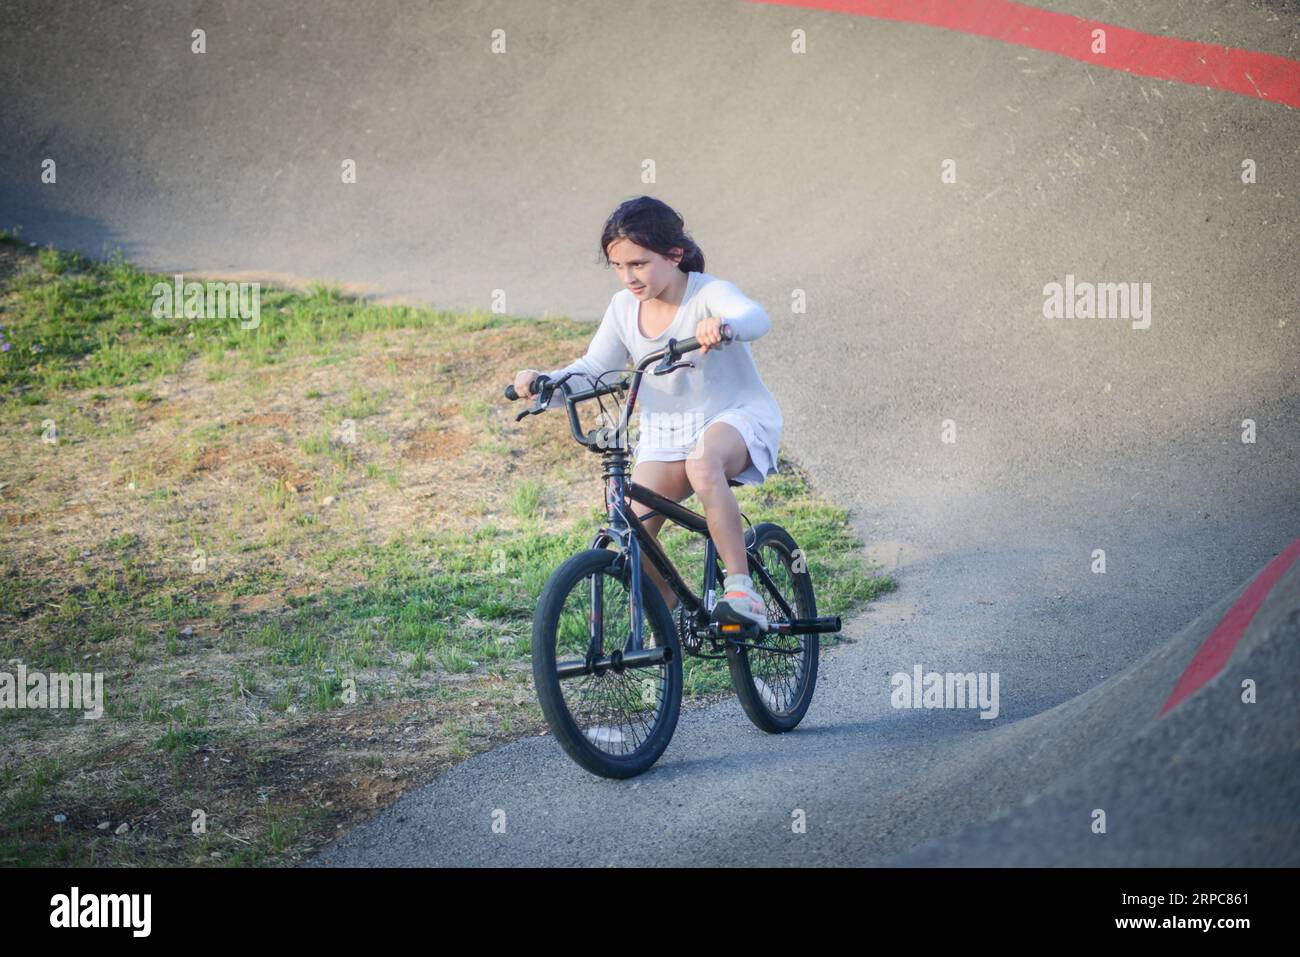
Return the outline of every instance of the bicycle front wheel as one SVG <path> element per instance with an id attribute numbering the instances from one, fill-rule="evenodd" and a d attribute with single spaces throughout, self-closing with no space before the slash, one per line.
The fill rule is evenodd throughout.
<path id="1" fill-rule="evenodd" d="M 727 656 L 734 690 L 746 714 L 757 727 L 771 734 L 793 730 L 801 721 L 811 701 L 816 680 L 819 657 L 818 634 L 786 635 L 775 632 L 760 635 L 757 642 L 773 650 L 759 650 L 727 644 Z M 769 624 L 800 618 L 817 618 L 814 590 L 804 557 L 789 532 L 773 523 L 760 523 L 749 530 L 745 539 L 754 589 L 763 599 Z M 755 564 L 761 564 L 772 584 L 764 580 Z"/>
<path id="2" fill-rule="evenodd" d="M 676 630 L 661 595 L 647 575 L 642 578 L 643 619 L 642 656 L 652 663 L 628 666 L 623 659 L 637 660 L 632 644 L 630 574 L 618 551 L 594 548 L 573 556 L 554 571 L 543 590 L 535 618 L 532 645 L 533 674 L 541 707 L 555 738 L 574 761 L 594 774 L 614 778 L 628 778 L 646 771 L 666 749 L 678 721 L 682 691 L 682 663 Z"/>

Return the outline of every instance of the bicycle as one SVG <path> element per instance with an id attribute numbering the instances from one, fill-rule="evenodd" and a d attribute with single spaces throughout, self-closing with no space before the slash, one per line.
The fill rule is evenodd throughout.
<path id="1" fill-rule="evenodd" d="M 772 523 L 749 524 L 744 541 L 754 587 L 766 603 L 767 631 L 733 615 L 714 620 L 715 586 L 725 576 L 704 516 L 631 480 L 627 428 L 645 370 L 661 375 L 695 364 L 678 360 L 701 346 L 695 338 L 669 340 L 667 347 L 643 358 L 628 380 L 602 385 L 603 372 L 589 389 L 572 391 L 567 383 L 576 371 L 552 380 L 540 374 L 531 385 L 534 405 L 516 416 L 516 421 L 547 410 L 557 388 L 563 397 L 572 434 L 578 443 L 602 456 L 607 524 L 598 530 L 587 549 L 565 560 L 549 577 L 540 595 L 532 636 L 532 668 L 542 711 L 555 738 L 576 763 L 600 777 L 625 778 L 643 773 L 663 754 L 675 730 L 682 698 L 682 649 L 698 658 L 727 659 L 733 688 L 749 720 L 767 733 L 788 733 L 801 722 L 810 704 L 817 675 L 820 634 L 841 631 L 840 617 L 817 617 L 814 588 L 803 554 L 788 531 Z M 658 515 L 705 538 L 704 579 L 699 597 L 691 590 L 642 520 Z M 581 431 L 577 404 L 596 399 L 604 422 L 612 421 L 601 398 L 628 396 L 615 426 Z M 657 587 L 643 588 L 642 555 L 648 558 L 679 599 L 676 623 Z M 629 502 L 650 506 L 651 510 L 638 518 Z M 511 401 L 520 398 L 511 383 L 504 392 Z M 724 340 L 732 339 L 730 326 L 724 326 Z"/>

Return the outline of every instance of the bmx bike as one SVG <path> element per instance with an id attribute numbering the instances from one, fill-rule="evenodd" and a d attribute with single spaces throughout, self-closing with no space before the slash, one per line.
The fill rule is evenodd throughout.
<path id="1" fill-rule="evenodd" d="M 818 617 L 813 584 L 803 553 L 787 530 L 771 522 L 751 523 L 744 540 L 752 580 L 766 607 L 767 629 L 735 616 L 713 613 L 724 570 L 704 516 L 631 480 L 627 428 L 645 370 L 660 376 L 694 364 L 678 360 L 701 346 L 694 337 L 669 341 L 666 347 L 645 357 L 628 378 L 603 385 L 600 380 L 618 369 L 593 377 L 593 387 L 574 391 L 567 384 L 576 371 L 552 380 L 542 374 L 532 383 L 533 406 L 516 416 L 516 421 L 547 410 L 557 389 L 563 397 L 573 437 L 581 445 L 602 456 L 607 524 L 598 530 L 587 549 L 571 556 L 553 571 L 540 594 L 532 635 L 532 668 L 541 708 L 555 738 L 572 759 L 593 774 L 624 779 L 644 772 L 663 754 L 675 730 L 683 694 L 682 653 L 728 661 L 732 687 L 750 721 L 769 734 L 794 730 L 809 708 L 817 676 L 820 634 L 841 631 L 840 617 Z M 700 596 L 694 593 L 642 521 L 657 514 L 705 539 L 704 573 Z M 675 621 L 653 581 L 644 588 L 643 557 L 651 562 L 679 600 Z M 602 420 L 618 424 L 582 432 L 577 407 L 593 399 L 599 404 Z M 602 398 L 625 396 L 621 414 L 610 417 Z M 638 518 L 629 503 L 648 505 L 651 510 Z M 508 400 L 520 399 L 512 384 L 504 390 Z"/>

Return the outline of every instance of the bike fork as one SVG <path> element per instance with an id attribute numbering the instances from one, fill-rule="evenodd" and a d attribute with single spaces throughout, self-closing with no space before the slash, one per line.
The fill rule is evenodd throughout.
<path id="1" fill-rule="evenodd" d="M 631 631 L 625 652 L 642 651 L 643 607 L 641 595 L 642 575 L 640 545 L 635 536 L 629 531 L 627 537 L 631 584 L 630 593 L 630 609 Z"/>
<path id="2" fill-rule="evenodd" d="M 607 483 L 607 506 L 610 525 L 599 530 L 590 543 L 591 548 L 603 548 L 608 542 L 618 542 L 620 555 L 614 561 L 627 563 L 630 576 L 629 614 L 631 629 L 623 648 L 623 654 L 642 651 L 644 621 L 642 595 L 641 554 L 640 545 L 618 504 L 624 501 L 624 492 L 621 478 L 612 475 Z M 594 622 L 603 616 L 603 576 L 593 576 L 591 616 Z M 593 627 L 589 657 L 600 658 L 603 640 Z"/>

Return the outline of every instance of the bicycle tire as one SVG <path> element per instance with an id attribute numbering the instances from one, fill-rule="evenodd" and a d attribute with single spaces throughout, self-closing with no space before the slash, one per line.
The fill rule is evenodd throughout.
<path id="1" fill-rule="evenodd" d="M 556 672 L 557 643 L 563 660 L 582 660 L 591 607 L 590 583 L 595 574 L 602 575 L 603 655 L 608 655 L 618 635 L 630 635 L 630 613 L 627 600 L 630 578 L 625 561 L 615 575 L 615 549 L 589 549 L 571 556 L 553 572 L 542 591 L 535 616 L 532 643 L 532 662 L 535 685 L 543 713 L 557 742 L 576 763 L 598 776 L 623 779 L 643 773 L 662 755 L 672 737 L 679 716 L 683 686 L 681 652 L 675 625 L 661 595 L 648 576 L 643 576 L 643 648 L 665 645 L 670 651 L 669 661 L 657 666 L 561 680 Z M 582 705 L 600 701 L 601 694 L 639 713 L 650 707 L 654 726 L 628 751 L 628 737 L 637 738 L 635 722 L 611 726 L 607 722 L 614 709 L 587 711 Z M 636 681 L 641 693 L 630 692 L 632 681 Z M 611 583 L 621 586 L 615 597 L 611 592 Z M 647 687 L 652 688 L 654 703 L 648 701 Z M 560 619 L 566 612 L 571 616 L 564 624 Z M 570 686 L 572 700 L 566 696 L 566 685 Z"/>
<path id="2" fill-rule="evenodd" d="M 819 656 L 819 638 L 817 634 L 789 635 L 769 633 L 759 636 L 759 643 L 800 650 L 797 656 L 740 648 L 728 643 L 727 657 L 733 687 L 745 713 L 758 728 L 769 733 L 783 733 L 793 730 L 803 718 L 811 701 L 816 682 Z M 802 573 L 794 570 L 802 556 L 792 536 L 780 526 L 765 522 L 754 526 L 746 533 L 746 551 L 758 555 L 796 618 L 816 618 L 817 614 L 813 584 L 805 564 Z M 788 620 L 752 567 L 751 576 L 755 589 L 764 599 L 769 623 Z M 794 671 L 794 681 L 773 682 L 776 672 L 787 669 Z"/>

